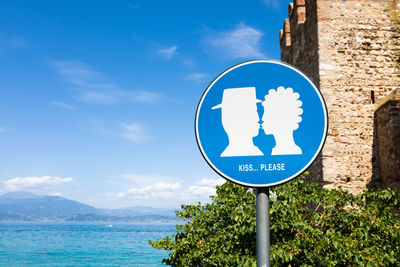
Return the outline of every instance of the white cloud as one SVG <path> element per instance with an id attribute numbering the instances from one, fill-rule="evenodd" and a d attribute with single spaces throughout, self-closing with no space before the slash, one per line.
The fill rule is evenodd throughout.
<path id="1" fill-rule="evenodd" d="M 216 187 L 217 185 L 221 185 L 226 181 L 223 179 L 210 179 L 204 178 L 199 181 L 194 184 L 196 185 L 189 186 L 188 191 L 192 194 L 198 196 L 208 196 L 215 195 L 216 191 Z"/>
<path id="2" fill-rule="evenodd" d="M 119 192 L 121 193 L 117 193 L 117 197 L 122 198 L 124 198 L 125 197 L 127 193 L 123 192 Z"/>
<path id="3" fill-rule="evenodd" d="M 264 4 L 269 7 L 278 8 L 280 6 L 281 2 L 282 1 L 276 0 L 263 0 Z"/>
<path id="4" fill-rule="evenodd" d="M 178 190 L 181 186 L 181 184 L 179 183 L 173 183 L 175 184 L 161 182 L 153 185 L 154 190 L 157 191 L 162 191 L 169 190 L 173 191 Z"/>
<path id="5" fill-rule="evenodd" d="M 202 73 L 194 73 L 190 74 L 186 76 L 188 80 L 190 80 L 196 82 L 204 82 L 205 80 L 206 74 Z"/>
<path id="6" fill-rule="evenodd" d="M 18 191 L 29 188 L 34 188 L 39 186 L 44 187 L 53 187 L 58 186 L 62 184 L 68 183 L 73 181 L 74 180 L 70 177 L 65 178 L 46 176 L 43 176 L 39 177 L 18 177 L 7 180 L 3 182 L 7 190 Z"/>
<path id="7" fill-rule="evenodd" d="M 181 183 L 177 182 L 175 178 L 167 176 L 163 176 L 148 174 L 133 174 L 126 174 L 122 176 L 124 179 L 128 180 L 130 184 L 134 184 L 128 190 L 120 192 L 114 193 L 109 192 L 104 195 L 107 197 L 123 199 L 138 201 L 141 203 L 146 205 L 147 202 L 144 203 L 139 201 L 144 201 L 150 199 L 158 199 L 158 200 L 167 198 L 176 200 L 177 196 L 180 195 Z"/>
<path id="8" fill-rule="evenodd" d="M 146 134 L 146 133 L 143 126 L 139 123 L 135 122 L 126 123 L 122 121 L 119 125 L 119 126 L 121 130 L 121 136 L 126 139 L 132 142 L 139 142 L 143 141 L 148 140 L 150 136 Z"/>
<path id="9" fill-rule="evenodd" d="M 176 179 L 170 176 L 165 176 L 149 174 L 142 174 L 128 173 L 130 174 L 126 174 L 122 175 L 123 178 L 132 182 L 135 184 L 140 184 L 138 185 L 147 184 L 153 184 L 158 183 L 164 181 L 173 181 Z"/>
<path id="10" fill-rule="evenodd" d="M 103 74 L 95 70 L 83 62 L 70 60 L 72 61 L 51 61 L 50 64 L 56 69 L 62 80 L 71 85 L 73 89 L 77 90 L 79 93 L 78 100 L 88 104 L 114 104 L 126 101 L 137 103 L 153 103 L 162 99 L 162 95 L 154 92 L 141 90 L 129 91 L 120 89 Z"/>
<path id="11" fill-rule="evenodd" d="M 127 193 L 132 194 L 144 194 L 152 190 L 152 186 L 144 186 L 146 187 L 136 188 L 130 188 Z"/>
<path id="12" fill-rule="evenodd" d="M 129 189 L 124 189 L 118 192 L 111 192 L 105 193 L 105 197 L 110 201 L 117 203 L 121 203 L 117 206 L 141 205 L 142 206 L 164 206 L 168 205 L 177 207 L 182 204 L 189 204 L 195 202 L 210 202 L 210 195 L 215 195 L 216 187 L 217 185 L 221 185 L 226 181 L 220 178 L 214 179 L 203 178 L 198 180 L 192 184 L 182 184 L 182 182 L 173 177 L 148 174 L 136 174 L 131 174 L 122 175 L 128 183 L 123 187 Z"/>
<path id="13" fill-rule="evenodd" d="M 170 198 L 176 196 L 176 192 L 181 188 L 181 184 L 179 183 L 172 183 L 160 182 L 158 183 L 141 187 L 134 187 L 130 188 L 127 192 L 120 192 L 115 195 L 120 198 L 125 198 L 127 197 L 136 199 L 163 198 Z"/>
<path id="14" fill-rule="evenodd" d="M 221 178 L 217 179 L 212 179 L 202 178 L 200 181 L 196 182 L 196 185 L 205 186 L 214 186 L 214 187 L 218 185 L 222 185 L 226 180 Z"/>
<path id="15" fill-rule="evenodd" d="M 190 186 L 188 190 L 189 190 L 190 193 L 197 196 L 200 195 L 208 195 L 206 196 L 214 195 L 216 190 L 215 189 L 214 187 L 199 186 L 195 185 L 194 186 Z"/>
<path id="16" fill-rule="evenodd" d="M 223 54 L 228 57 L 236 59 L 251 58 L 264 58 L 265 56 L 261 49 L 261 43 L 260 41 L 264 33 L 256 29 L 243 23 L 241 23 L 232 30 L 230 31 L 221 32 L 215 31 L 208 35 L 205 39 L 205 43 L 212 49 L 216 50 L 219 54 Z"/>
<path id="17" fill-rule="evenodd" d="M 169 60 L 176 55 L 178 47 L 179 46 L 174 45 L 174 46 L 164 48 L 157 50 L 157 54 L 161 55 L 161 56 L 167 60 Z"/>

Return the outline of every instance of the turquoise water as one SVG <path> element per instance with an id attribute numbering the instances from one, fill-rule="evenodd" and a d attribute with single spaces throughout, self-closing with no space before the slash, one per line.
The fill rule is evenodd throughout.
<path id="1" fill-rule="evenodd" d="M 154 249 L 148 245 L 148 240 L 157 240 L 163 237 L 172 235 L 175 229 L 174 225 L 164 224 L 140 224 L 118 223 L 16 223 L 0 222 L 0 266 L 164 266 L 160 261 L 167 256 L 169 252 Z"/>

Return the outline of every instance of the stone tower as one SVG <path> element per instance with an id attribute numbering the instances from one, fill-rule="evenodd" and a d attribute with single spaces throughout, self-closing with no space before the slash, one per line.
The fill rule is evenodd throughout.
<path id="1" fill-rule="evenodd" d="M 318 86 L 326 101 L 329 117 L 329 125 L 328 136 L 322 153 L 310 168 L 313 180 L 320 182 L 327 188 L 341 187 L 355 193 L 359 193 L 367 187 L 390 187 L 400 189 L 400 18 L 400 5 L 398 0 L 295 0 L 289 6 L 289 19 L 285 19 L 280 35 L 281 60 L 296 66 L 308 75 Z"/>

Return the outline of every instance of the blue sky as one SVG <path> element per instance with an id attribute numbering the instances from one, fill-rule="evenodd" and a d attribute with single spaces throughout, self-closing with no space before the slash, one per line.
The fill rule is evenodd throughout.
<path id="1" fill-rule="evenodd" d="M 280 59 L 279 32 L 286 17 L 288 1 L 230 1 L 176 1 L 129 0 L 121 1 L 0 1 L 0 194 L 20 190 L 43 194 L 59 195 L 99 207 L 113 208 L 131 206 L 177 207 L 181 204 L 207 200 L 216 185 L 224 181 L 206 165 L 197 147 L 194 134 L 194 117 L 198 101 L 212 79 L 229 67 L 246 60 L 262 58 Z"/>

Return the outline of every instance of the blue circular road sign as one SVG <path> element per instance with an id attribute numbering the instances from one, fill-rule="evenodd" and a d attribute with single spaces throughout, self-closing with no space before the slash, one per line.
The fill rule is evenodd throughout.
<path id="1" fill-rule="evenodd" d="M 239 64 L 228 69 L 221 74 L 208 86 L 200 100 L 196 113 L 195 124 L 196 139 L 203 157 L 214 170 L 223 177 L 238 184 L 251 187 L 269 187 L 286 182 L 298 176 L 310 166 L 321 150 L 325 141 L 328 127 L 327 110 L 323 97 L 317 88 L 309 78 L 295 67 L 282 62 L 270 60 L 254 60 Z"/>

